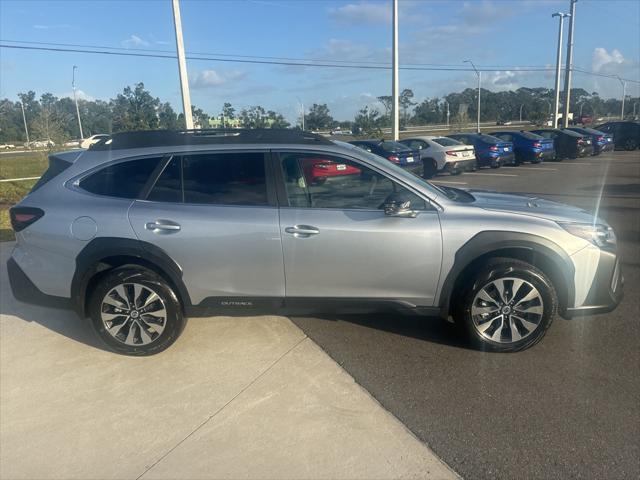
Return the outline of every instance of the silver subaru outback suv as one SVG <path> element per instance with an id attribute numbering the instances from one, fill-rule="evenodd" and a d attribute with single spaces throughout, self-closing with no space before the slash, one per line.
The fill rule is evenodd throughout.
<path id="1" fill-rule="evenodd" d="M 538 198 L 435 186 L 375 155 L 351 145 L 302 132 L 270 130 L 227 131 L 159 131 L 114 134 L 85 150 L 50 155 L 50 168 L 10 214 L 17 241 L 7 265 L 14 297 L 27 302 L 74 309 L 83 318 L 87 317 L 100 338 L 114 351 L 132 355 L 150 355 L 164 350 L 180 336 L 188 316 L 241 315 L 278 312 L 286 314 L 367 312 L 388 309 L 452 320 L 478 349 L 508 352 L 526 349 L 542 338 L 556 314 L 566 318 L 614 310 L 622 298 L 622 279 L 614 231 L 604 222 L 583 210 Z"/>

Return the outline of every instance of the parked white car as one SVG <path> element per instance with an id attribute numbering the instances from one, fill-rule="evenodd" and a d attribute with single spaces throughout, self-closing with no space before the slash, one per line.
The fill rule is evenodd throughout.
<path id="1" fill-rule="evenodd" d="M 44 139 L 42 140 L 36 140 L 28 142 L 24 144 L 26 148 L 34 149 L 32 148 L 38 149 L 54 147 L 56 143 L 49 139 Z"/>
<path id="2" fill-rule="evenodd" d="M 453 175 L 459 174 L 465 171 L 476 169 L 476 159 L 473 145 L 467 145 L 447 137 L 431 136 L 419 136 L 400 140 L 400 142 L 414 150 L 419 150 L 421 159 L 424 165 L 424 177 L 429 178 L 441 172 L 448 172 Z"/>
<path id="3" fill-rule="evenodd" d="M 11 144 L 0 144 L 0 149 L 7 150 L 15 148 L 15 145 Z"/>
<path id="4" fill-rule="evenodd" d="M 111 135 L 107 134 L 96 134 L 84 139 L 80 144 L 80 147 L 86 149 L 90 147 L 92 145 L 105 138 L 107 138 Z"/>

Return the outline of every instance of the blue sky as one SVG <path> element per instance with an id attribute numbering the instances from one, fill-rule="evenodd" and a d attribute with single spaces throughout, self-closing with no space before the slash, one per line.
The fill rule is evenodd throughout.
<path id="1" fill-rule="evenodd" d="M 185 45 L 187 52 L 248 56 L 306 58 L 330 61 L 390 62 L 390 1 L 251 0 L 181 1 Z M 483 74 L 483 86 L 492 90 L 514 89 L 523 86 L 553 86 L 553 73 L 520 71 L 516 66 L 554 66 L 558 23 L 550 14 L 556 11 L 568 11 L 570 1 L 520 0 L 437 1 L 423 0 L 400 0 L 400 64 L 430 64 L 459 65 L 469 57 L 478 65 L 500 67 L 500 71 Z M 295 118 L 299 103 L 328 103 L 336 119 L 349 119 L 363 105 L 376 105 L 375 97 L 390 93 L 390 73 L 385 70 L 326 68 L 189 60 L 188 65 L 193 103 L 216 115 L 226 100 L 238 108 L 257 104 L 280 111 L 289 119 Z M 170 0 L 125 1 L 28 1 L 0 0 L 0 38 L 4 40 L 110 46 L 134 53 L 143 50 L 176 50 Z M 18 92 L 32 90 L 63 96 L 70 95 L 72 66 L 78 65 L 77 84 L 83 96 L 108 100 L 127 86 L 142 81 L 153 94 L 181 109 L 177 61 L 167 59 L 19 50 L 0 48 L 0 97 L 16 98 Z M 582 69 L 640 80 L 640 2 L 632 0 L 579 0 L 577 5 L 574 64 Z M 401 88 L 412 88 L 418 101 L 476 85 L 474 72 L 404 71 L 400 73 Z M 598 91 L 604 96 L 620 97 L 621 87 L 618 80 L 574 74 L 574 86 Z M 628 84 L 627 92 L 637 97 L 639 84 Z"/>

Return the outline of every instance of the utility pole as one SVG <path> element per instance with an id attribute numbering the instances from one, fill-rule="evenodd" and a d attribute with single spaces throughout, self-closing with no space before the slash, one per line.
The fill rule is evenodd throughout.
<path id="1" fill-rule="evenodd" d="M 622 86 L 622 95 L 621 116 L 621 121 L 625 120 L 624 119 L 624 114 L 626 91 L 626 81 L 616 75 L 617 80 L 618 79 Z"/>
<path id="2" fill-rule="evenodd" d="M 25 111 L 23 101 L 22 103 L 22 99 L 20 102 L 22 111 L 24 125 L 27 142 L 28 143 L 30 143 L 29 134 L 26 119 Z"/>
<path id="3" fill-rule="evenodd" d="M 563 25 L 564 18 L 571 15 L 560 12 L 556 13 L 552 14 L 552 17 L 559 17 L 559 28 L 557 46 L 556 71 L 555 82 L 555 89 L 554 106 L 552 124 L 552 128 L 557 128 L 560 97 L 560 82 L 562 58 L 562 47 Z"/>
<path id="4" fill-rule="evenodd" d="M 301 113 L 301 125 L 302 131 L 305 131 L 305 111 L 304 104 L 300 98 L 296 96 L 297 99 L 300 105 Z"/>
<path id="5" fill-rule="evenodd" d="M 74 100 L 76 108 L 77 118 L 79 127 L 80 139 L 84 140 L 82 127 L 80 114 L 78 104 L 76 92 L 75 79 L 75 72 L 77 68 L 77 66 L 73 65 L 72 85 Z"/>
<path id="6" fill-rule="evenodd" d="M 519 113 L 519 121 L 522 122 L 522 112 L 524 105 L 525 104 L 521 104 L 520 110 Z"/>
<path id="7" fill-rule="evenodd" d="M 399 72 L 398 43 L 398 0 L 392 0 L 392 10 L 393 8 L 392 19 L 393 23 L 392 28 L 392 136 L 394 141 L 399 141 Z"/>
<path id="8" fill-rule="evenodd" d="M 181 88 L 183 108 L 186 129 L 194 129 L 191 106 L 188 78 L 184 47 L 179 2 L 179 0 L 172 0 L 173 8 L 174 25 L 176 40 L 179 69 L 180 82 Z"/>
<path id="9" fill-rule="evenodd" d="M 480 133 L 480 119 L 481 97 L 481 71 L 478 71 L 474 63 L 470 60 L 465 60 L 464 63 L 470 63 L 472 66 L 476 74 L 478 79 L 477 96 L 477 132 Z"/>
<path id="10" fill-rule="evenodd" d="M 573 64 L 574 30 L 575 16 L 575 7 L 578 0 L 570 0 L 570 20 L 568 36 L 567 53 L 565 72 L 565 86 L 564 84 L 565 94 L 563 112 L 563 127 L 567 128 L 569 125 L 570 97 L 571 79 Z"/>

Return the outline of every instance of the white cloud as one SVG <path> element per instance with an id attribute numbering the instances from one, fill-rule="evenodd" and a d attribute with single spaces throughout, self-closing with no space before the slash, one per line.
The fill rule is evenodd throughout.
<path id="1" fill-rule="evenodd" d="M 134 34 L 133 33 L 130 37 L 122 41 L 121 44 L 125 47 L 129 48 L 146 47 L 150 46 L 149 42 Z"/>
<path id="2" fill-rule="evenodd" d="M 216 87 L 235 81 L 240 80 L 246 77 L 246 72 L 238 71 L 217 72 L 216 70 L 203 70 L 196 75 L 191 81 L 191 85 L 194 89 Z"/>
<path id="3" fill-rule="evenodd" d="M 596 72 L 616 70 L 621 66 L 628 63 L 620 51 L 614 48 L 610 54 L 605 48 L 599 47 L 594 49 L 592 60 L 592 69 Z"/>
<path id="4" fill-rule="evenodd" d="M 339 23 L 351 25 L 376 24 L 383 23 L 389 23 L 391 19 L 391 8 L 390 3 L 374 3 L 363 2 L 356 4 L 349 4 L 336 8 L 329 9 L 329 17 L 333 20 Z"/>
<path id="5" fill-rule="evenodd" d="M 93 101 L 97 99 L 84 91 L 80 89 L 77 89 L 76 92 L 77 99 L 80 100 Z M 69 98 L 73 99 L 73 93 L 72 91 L 70 92 L 66 92 L 59 95 L 60 98 Z"/>

